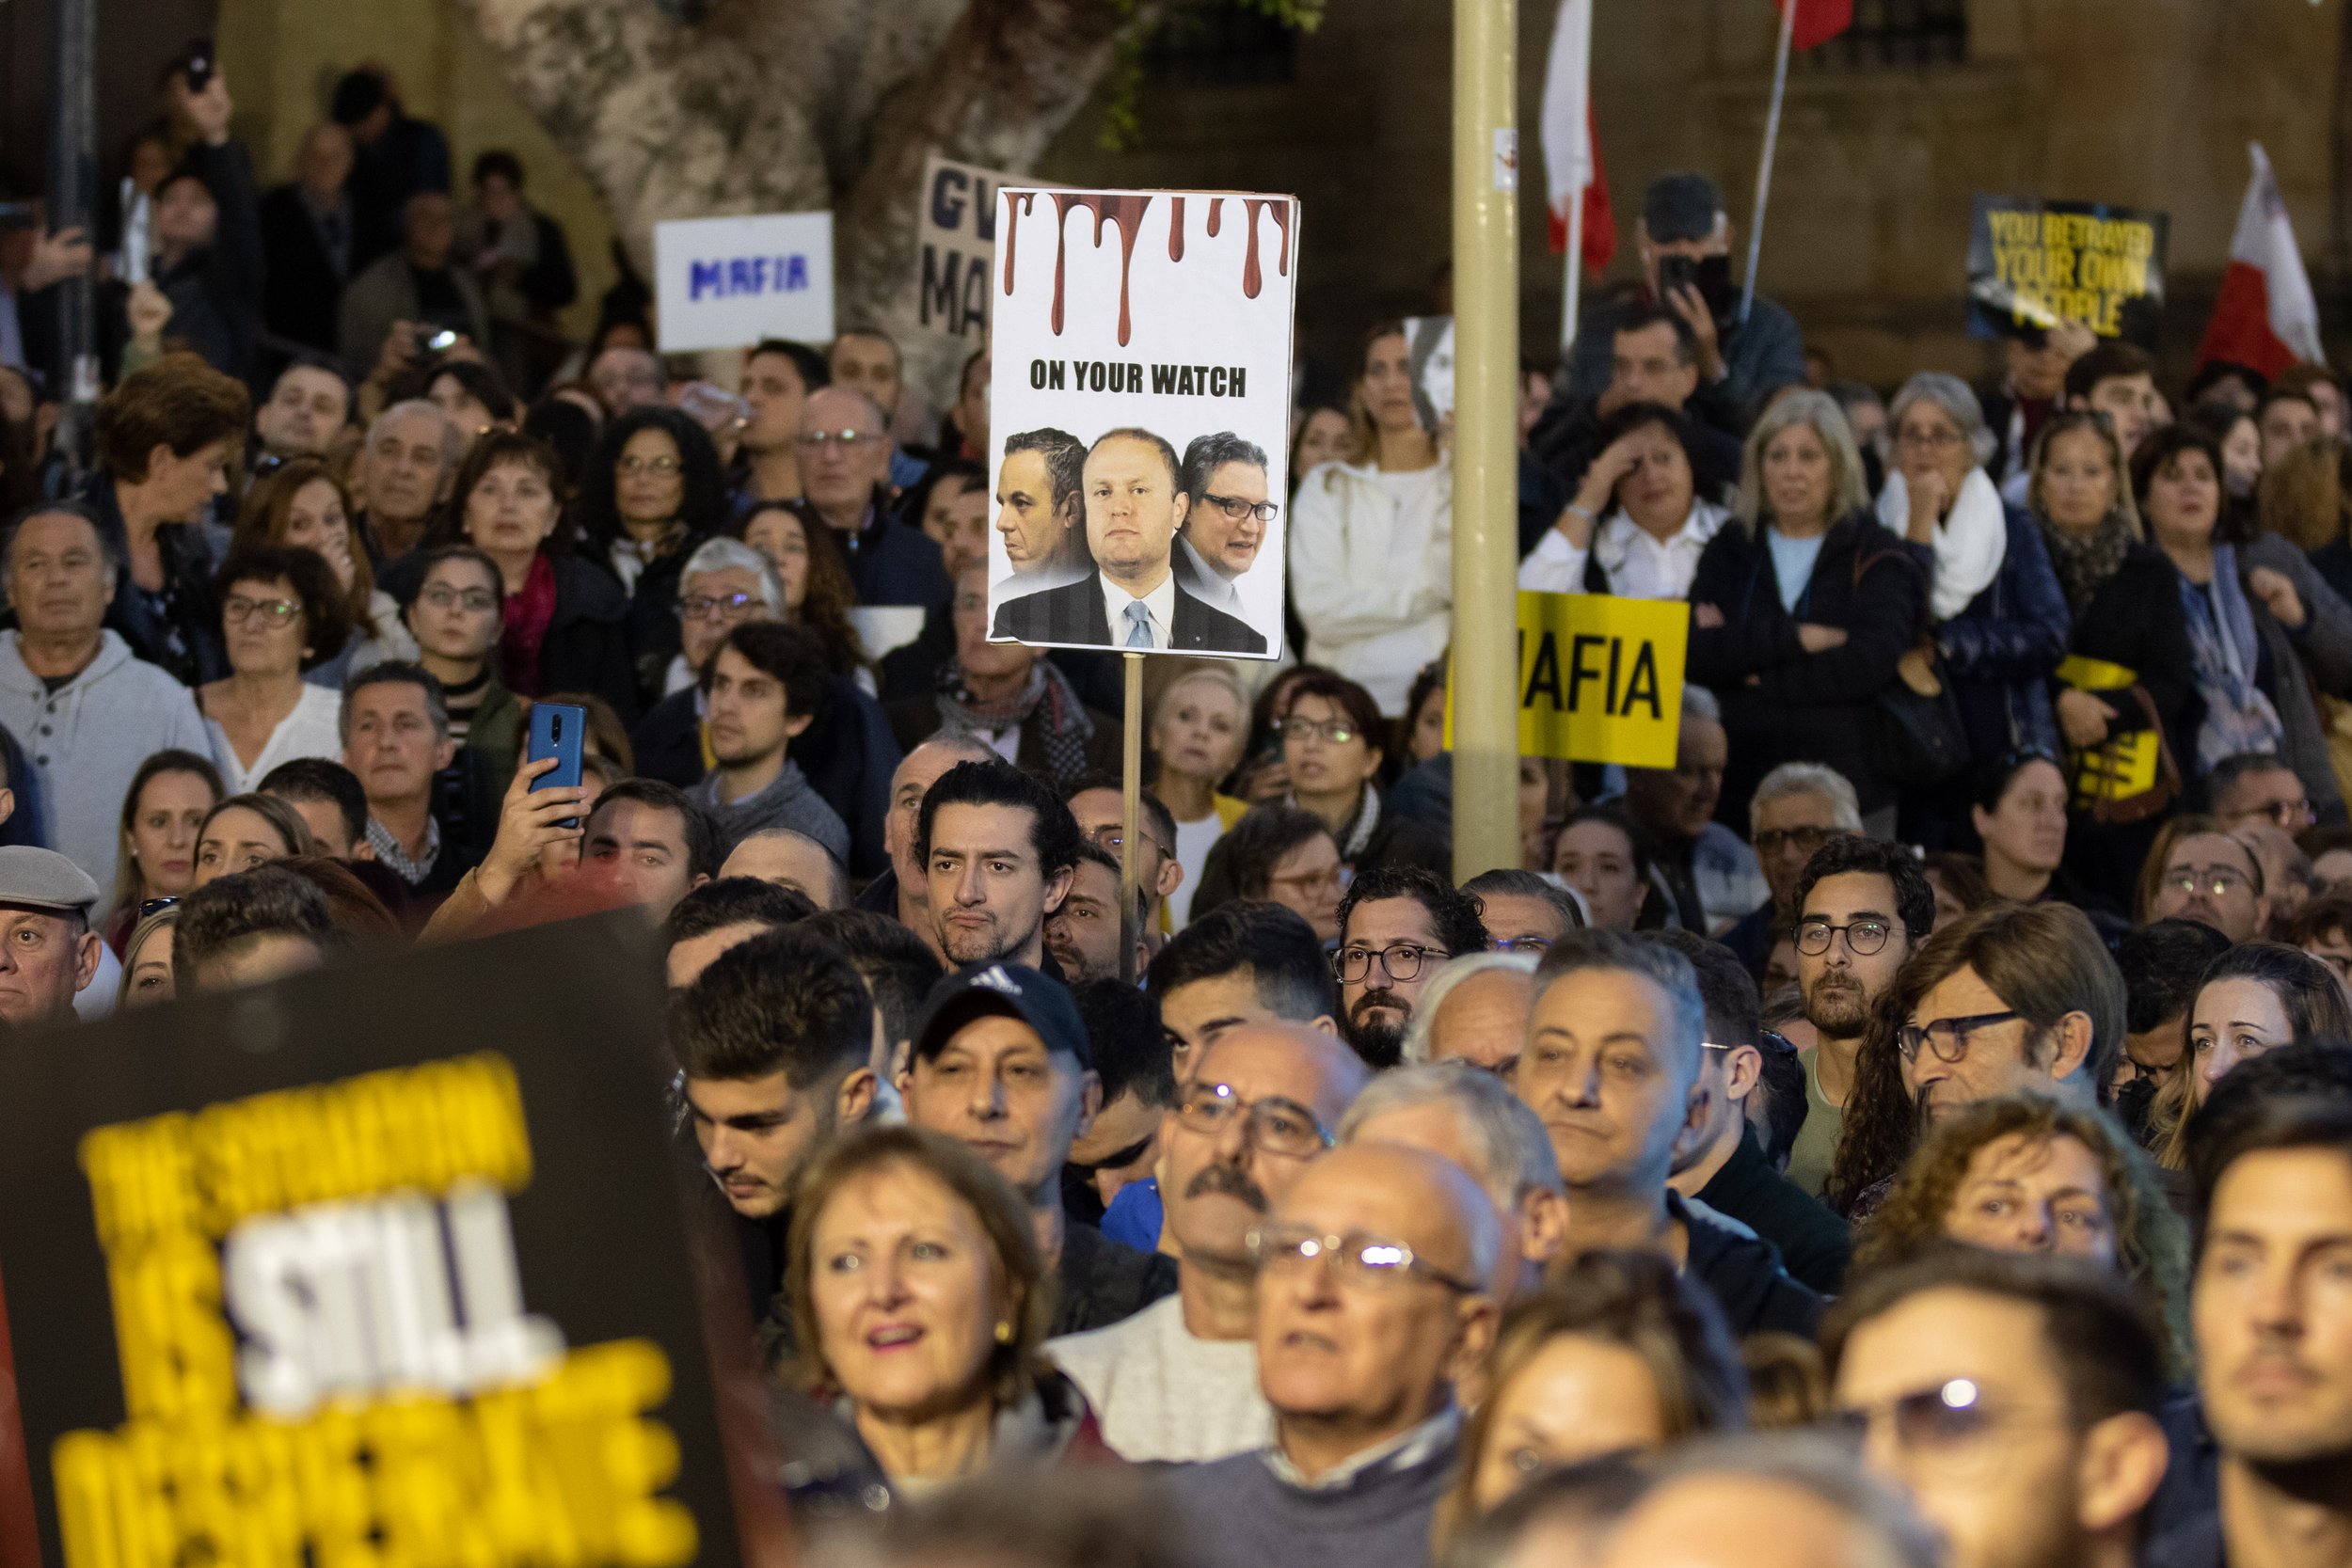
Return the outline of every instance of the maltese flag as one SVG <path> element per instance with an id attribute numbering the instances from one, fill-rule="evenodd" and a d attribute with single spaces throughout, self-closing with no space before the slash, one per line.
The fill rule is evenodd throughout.
<path id="1" fill-rule="evenodd" d="M 1594 126 L 1589 92 L 1592 0 L 1561 0 L 1546 76 L 1542 108 L 1541 138 L 1547 172 L 1551 251 L 1565 252 L 1570 203 L 1582 200 L 1581 258 L 1586 268 L 1597 273 L 1607 267 L 1616 248 L 1615 226 Z"/>
<path id="2" fill-rule="evenodd" d="M 2272 378 L 2296 362 L 2324 363 L 2317 306 L 2269 160 L 2259 142 L 2249 144 L 2253 171 L 2243 200 L 2215 309 L 2198 349 L 2199 366 L 2217 359 L 2243 365 Z"/>
<path id="3" fill-rule="evenodd" d="M 1786 14 L 1794 7 L 1795 12 L 1790 27 L 1790 48 L 1799 51 L 1809 50 L 1836 37 L 1851 25 L 1853 18 L 1853 0 L 1775 0 L 1775 5 Z"/>

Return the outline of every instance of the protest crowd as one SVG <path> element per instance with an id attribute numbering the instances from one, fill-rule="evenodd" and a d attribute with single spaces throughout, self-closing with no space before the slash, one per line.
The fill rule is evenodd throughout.
<path id="1" fill-rule="evenodd" d="M 658 356 L 644 292 L 617 291 L 577 348 L 549 325 L 576 292 L 564 240 L 511 155 L 485 153 L 454 194 L 446 142 L 379 73 L 352 72 L 285 186 L 258 193 L 223 77 L 167 83 L 168 114 L 131 154 L 137 222 L 1 233 L 0 1021 L 32 1029 L 501 931 L 583 898 L 640 906 L 660 935 L 677 1149 L 742 1256 L 745 1312 L 806 1543 L 848 1560 L 1374 1568 L 1533 1562 L 2307 1568 L 2352 1558 L 2352 431 L 2332 372 L 2213 364 L 2173 385 L 2144 350 L 2066 325 L 2009 338 L 1995 376 L 1819 386 L 1797 320 L 1767 296 L 1733 314 L 1723 194 L 1697 172 L 1656 181 L 1638 212 L 1644 283 L 1591 306 L 1570 357 L 1522 377 L 1520 587 L 1689 605 L 1675 766 L 1521 761 L 1518 861 L 1454 880 L 1446 727 L 1451 454 L 1416 404 L 1401 324 L 1369 324 L 1331 398 L 1296 408 L 1287 473 L 1247 444 L 1168 455 L 1188 548 L 1275 514 L 1287 523 L 1286 657 L 1151 660 L 1136 907 L 1122 910 L 1121 673 L 1117 654 L 990 641 L 992 530 L 1019 562 L 1083 548 L 1095 506 L 1086 447 L 1015 435 L 993 475 L 984 349 L 944 411 L 919 412 L 891 338 L 852 325 L 828 344 L 760 341 L 731 389 Z M 58 443 L 57 287 L 98 274 L 104 374 L 85 479 Z M 585 712 L 581 782 L 549 788 L 527 741 L 538 704 Z M 873 650 L 874 610 L 910 611 L 920 631 Z"/>

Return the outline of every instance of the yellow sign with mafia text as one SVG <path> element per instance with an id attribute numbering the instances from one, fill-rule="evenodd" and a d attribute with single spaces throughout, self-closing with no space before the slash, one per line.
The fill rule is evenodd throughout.
<path id="1" fill-rule="evenodd" d="M 1519 754 L 1661 768 L 1675 766 L 1687 648 L 1690 608 L 1678 601 L 1522 592 L 1518 595 Z"/>

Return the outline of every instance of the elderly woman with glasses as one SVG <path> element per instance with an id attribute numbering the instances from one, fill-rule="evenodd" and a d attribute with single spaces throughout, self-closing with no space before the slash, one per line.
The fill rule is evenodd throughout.
<path id="1" fill-rule="evenodd" d="M 1736 819 L 1766 772 L 1786 761 L 1809 760 L 1827 764 L 1853 783 L 1864 813 L 1890 838 L 1897 788 L 1876 743 L 1875 705 L 1928 627 L 1928 576 L 1902 544 L 1868 514 L 1860 458 L 1838 405 L 1823 392 L 1785 392 L 1762 415 L 1748 437 L 1733 521 L 1715 534 L 1702 556 L 1689 594 L 1692 610 L 1687 677 L 1718 694 L 1731 748 L 1721 801 Z"/>
<path id="2" fill-rule="evenodd" d="M 280 763 L 306 756 L 340 761 L 343 753 L 339 692 L 303 680 L 305 671 L 340 654 L 350 632 L 343 589 L 324 559 L 310 548 L 244 549 L 225 563 L 216 580 L 230 674 L 199 688 L 196 695 L 210 735 L 213 757 L 229 794 L 242 793 Z"/>
<path id="3" fill-rule="evenodd" d="M 1950 680 L 1971 754 L 1981 763 L 2016 749 L 2056 753 L 2058 737 L 2047 685 L 2065 654 L 2071 627 L 2066 603 L 2039 531 L 2026 513 L 2007 506 L 1982 465 L 1997 445 L 1973 391 L 1956 376 L 1926 371 L 1905 382 L 1889 409 L 1895 464 L 1876 502 L 1879 520 L 1906 542 L 1930 569 L 1929 603 L 1939 677 Z M 1969 781 L 1964 774 L 1935 789 L 1908 791 L 1903 835 L 1931 848 L 1967 848 Z"/>
<path id="4" fill-rule="evenodd" d="M 842 1416 L 888 1487 L 905 1495 L 995 1468 L 1108 1454 L 1078 1387 L 1038 1354 L 1051 1315 L 1051 1292 L 1027 1210 L 997 1174 L 952 1138 L 911 1128 L 868 1126 L 834 1140 L 803 1175 L 794 1193 L 787 1285 L 806 1392 Z"/>

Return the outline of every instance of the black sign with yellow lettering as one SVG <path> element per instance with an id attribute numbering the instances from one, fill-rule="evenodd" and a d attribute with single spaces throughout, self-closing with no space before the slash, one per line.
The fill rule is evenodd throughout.
<path id="1" fill-rule="evenodd" d="M 25 1449 L 44 1561 L 69 1568 L 159 1568 L 184 1563 L 389 1568 L 652 1568 L 741 1560 L 688 1236 L 688 1193 L 665 1138 L 658 990 L 641 919 L 628 911 L 128 1014 L 98 1026 L 10 1040 L 0 1064 L 0 1258 Z"/>
<path id="2" fill-rule="evenodd" d="M 2169 222 L 2167 214 L 2102 204 L 1979 195 L 1975 201 L 1968 252 L 1969 332 L 1978 337 L 2010 337 L 2072 321 L 2103 338 L 2126 340 L 2153 351 L 2164 303 Z"/>

